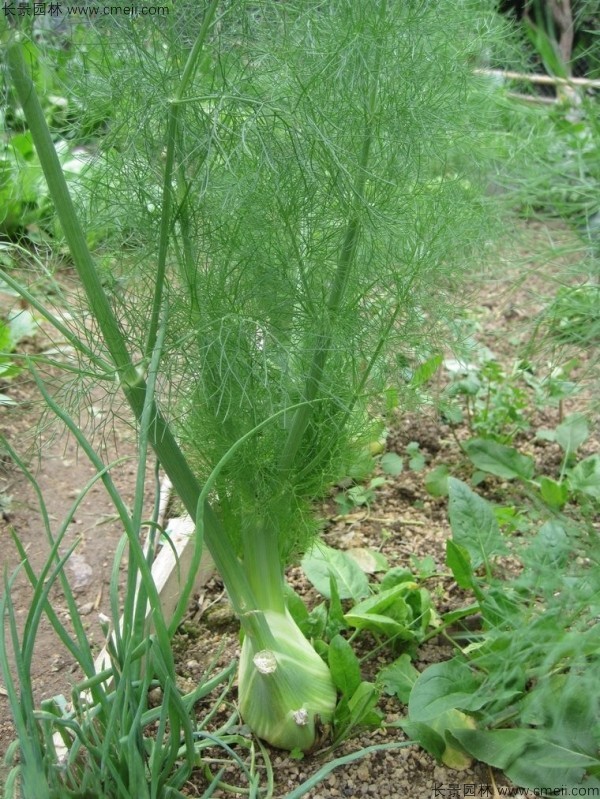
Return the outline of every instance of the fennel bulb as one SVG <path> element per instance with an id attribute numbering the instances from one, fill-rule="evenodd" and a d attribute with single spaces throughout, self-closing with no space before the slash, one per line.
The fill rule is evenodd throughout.
<path id="1" fill-rule="evenodd" d="M 243 642 L 239 668 L 240 711 L 243 719 L 259 737 L 275 747 L 283 749 L 308 751 L 315 745 L 320 724 L 328 725 L 331 721 L 336 703 L 336 692 L 328 667 L 312 647 L 287 610 L 281 611 L 265 611 L 264 615 L 272 635 L 271 646 L 264 646 L 260 635 L 246 635 Z"/>

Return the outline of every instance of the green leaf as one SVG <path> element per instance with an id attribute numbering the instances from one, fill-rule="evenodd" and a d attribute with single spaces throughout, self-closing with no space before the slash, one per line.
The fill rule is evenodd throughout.
<path id="1" fill-rule="evenodd" d="M 410 457 L 409 462 L 409 468 L 413 471 L 422 471 L 426 465 L 425 457 L 420 450 L 420 446 L 418 442 L 411 442 L 407 445 L 406 450 Z"/>
<path id="2" fill-rule="evenodd" d="M 447 496 L 448 492 L 448 477 L 450 473 L 448 466 L 441 464 L 429 472 L 425 477 L 424 482 L 425 488 L 430 495 L 434 497 L 438 497 Z"/>
<path id="3" fill-rule="evenodd" d="M 350 713 L 348 705 L 348 697 L 342 696 L 337 704 L 335 708 L 333 719 L 333 726 L 336 733 L 336 737 L 343 738 L 349 729 L 350 721 Z"/>
<path id="4" fill-rule="evenodd" d="M 487 479 L 488 475 L 484 471 L 480 470 L 475 470 L 471 478 L 471 486 L 476 487 L 482 483 Z"/>
<path id="5" fill-rule="evenodd" d="M 298 622 L 300 628 L 305 636 L 310 639 L 315 639 L 315 643 L 324 636 L 326 628 L 328 616 L 326 604 L 323 602 L 312 609 L 306 618 Z"/>
<path id="6" fill-rule="evenodd" d="M 427 668 L 419 677 L 414 686 L 409 699 L 409 717 L 411 721 L 429 723 L 445 712 L 452 709 L 475 710 L 483 706 L 488 700 L 480 696 L 474 696 L 479 687 L 479 683 L 465 663 L 456 659 L 435 664 Z"/>
<path id="7" fill-rule="evenodd" d="M 408 703 L 411 691 L 419 676 L 419 672 L 412 664 L 410 656 L 404 653 L 391 664 L 380 671 L 378 675 L 378 680 L 381 684 L 385 693 L 389 695 L 396 695 L 401 702 Z"/>
<path id="8" fill-rule="evenodd" d="M 564 452 L 568 455 L 576 451 L 589 437 L 589 430 L 586 417 L 580 413 L 568 415 L 561 424 L 556 427 L 555 432 L 555 440 L 560 445 Z"/>
<path id="9" fill-rule="evenodd" d="M 433 730 L 444 736 L 446 744 L 444 751 L 441 758 L 441 762 L 450 768 L 457 770 L 462 770 L 467 768 L 472 764 L 472 759 L 465 752 L 462 746 L 459 745 L 453 737 L 455 731 L 468 729 L 471 730 L 476 727 L 475 720 L 470 716 L 456 709 L 449 709 L 436 718 L 430 723 Z"/>
<path id="10" fill-rule="evenodd" d="M 555 430 L 546 428 L 540 428 L 536 431 L 535 436 L 536 438 L 542 440 L 554 442 L 556 441 L 556 437 Z"/>
<path id="11" fill-rule="evenodd" d="M 403 608 L 405 603 L 403 597 L 409 592 L 418 589 L 417 583 L 404 580 L 391 588 L 386 590 L 381 590 L 377 593 L 358 603 L 355 607 L 351 609 L 350 614 L 366 614 L 370 613 L 381 614 L 388 614 L 393 618 L 399 618 L 396 611 L 398 600 L 401 600 Z M 404 614 L 404 610 L 401 610 L 401 618 Z"/>
<path id="12" fill-rule="evenodd" d="M 467 550 L 471 557 L 471 561 L 474 568 L 488 562 L 491 556 L 506 553 L 506 548 L 501 535 L 496 517 L 490 504 L 474 492 L 464 483 L 454 478 L 449 478 L 448 482 L 449 492 L 449 514 L 454 542 Z"/>
<path id="13" fill-rule="evenodd" d="M 8 353 L 12 351 L 13 347 L 13 343 L 12 339 L 11 332 L 9 325 L 0 320 L 0 352 Z"/>
<path id="14" fill-rule="evenodd" d="M 404 467 L 403 460 L 400 456 L 392 452 L 386 452 L 381 459 L 381 467 L 384 473 L 390 476 L 396 476 L 402 473 Z"/>
<path id="15" fill-rule="evenodd" d="M 428 382 L 438 370 L 443 360 L 443 356 L 440 354 L 436 354 L 425 361 L 416 368 L 410 381 L 410 385 L 414 388 L 418 388 Z"/>
<path id="16" fill-rule="evenodd" d="M 464 748 L 477 759 L 494 767 L 504 770 L 518 757 L 523 753 L 529 740 L 527 731 L 518 729 L 492 730 L 491 731 L 475 730 L 456 731 L 454 735 Z"/>
<path id="17" fill-rule="evenodd" d="M 576 750 L 569 746 L 556 743 L 541 729 L 501 729 L 488 731 L 472 730 L 453 730 L 452 734 L 468 752 L 478 759 L 504 771 L 516 783 L 527 788 L 534 788 L 544 785 L 569 785 L 580 784 L 587 768 L 597 768 L 600 764 L 598 759 Z"/>
<path id="18" fill-rule="evenodd" d="M 386 615 L 373 613 L 367 613 L 363 614 L 351 612 L 345 615 L 345 619 L 350 626 L 360 630 L 367 630 L 377 634 L 383 635 L 389 638 L 398 638 L 411 641 L 415 639 L 415 634 L 409 629 L 408 612 L 408 606 L 404 603 L 406 610 L 406 617 L 407 621 L 403 623 Z"/>
<path id="19" fill-rule="evenodd" d="M 421 632 L 428 626 L 431 616 L 430 602 L 428 592 L 420 589 L 412 579 L 412 574 L 401 569 L 395 575 L 400 582 L 387 589 L 381 590 L 376 594 L 362 601 L 344 615 L 345 620 L 351 626 L 361 630 L 367 630 L 390 637 L 398 637 L 404 640 L 415 640 L 417 632 Z M 389 573 L 384 579 L 390 578 Z"/>
<path id="20" fill-rule="evenodd" d="M 435 560 L 431 555 L 427 555 L 421 558 L 420 558 L 415 555 L 411 555 L 411 564 L 419 579 L 424 580 L 434 575 L 437 571 L 437 565 Z"/>
<path id="21" fill-rule="evenodd" d="M 543 565 L 551 565 L 559 568 L 565 566 L 570 559 L 572 547 L 564 527 L 558 521 L 552 520 L 547 522 L 542 526 L 526 551 L 534 567 L 538 568 Z"/>
<path id="22" fill-rule="evenodd" d="M 463 395 L 475 397 L 481 389 L 481 381 L 474 375 L 470 375 L 457 381 L 456 381 L 451 384 L 448 390 L 449 396 Z"/>
<path id="23" fill-rule="evenodd" d="M 32 313 L 27 310 L 21 310 L 11 316 L 8 323 L 11 341 L 11 349 L 15 349 L 18 343 L 24 338 L 32 336 L 35 332 L 37 327 Z"/>
<path id="24" fill-rule="evenodd" d="M 600 454 L 594 454 L 576 464 L 569 474 L 569 483 L 572 489 L 592 497 L 596 499 L 600 499 Z"/>
<path id="25" fill-rule="evenodd" d="M 544 476 L 540 478 L 540 493 L 544 501 L 553 509 L 559 510 L 563 508 L 568 498 L 568 485 L 565 483 L 560 483 L 548 477 Z"/>
<path id="26" fill-rule="evenodd" d="M 355 560 L 344 552 L 332 548 L 322 543 L 317 543 L 304 557 L 301 562 L 302 568 L 307 578 L 317 590 L 326 598 L 330 599 L 330 575 L 334 575 L 341 599 L 351 599 L 358 601 L 370 593 L 368 579 Z"/>
<path id="27" fill-rule="evenodd" d="M 389 565 L 387 558 L 382 553 L 372 549 L 368 549 L 364 547 L 354 547 L 345 551 L 351 558 L 356 561 L 362 571 L 368 574 L 372 574 L 387 570 Z"/>
<path id="28" fill-rule="evenodd" d="M 528 456 L 520 454 L 516 449 L 491 440 L 481 439 L 472 439 L 464 443 L 463 447 L 475 467 L 504 479 L 516 479 L 531 480 L 534 474 L 535 466 L 533 459 Z"/>
<path id="29" fill-rule="evenodd" d="M 326 637 L 330 639 L 337 635 L 340 631 L 346 629 L 347 625 L 344 618 L 344 614 L 340 598 L 336 580 L 334 574 L 330 574 L 330 598 L 326 630 Z"/>
<path id="30" fill-rule="evenodd" d="M 446 540 L 446 563 L 451 570 L 454 577 L 459 587 L 466 589 L 472 587 L 474 582 L 474 578 L 469 551 L 465 548 L 457 544 L 451 539 Z"/>
<path id="31" fill-rule="evenodd" d="M 309 615 L 307 607 L 302 599 L 286 581 L 284 586 L 286 605 L 290 613 L 298 625 L 307 620 Z"/>
<path id="32" fill-rule="evenodd" d="M 531 17 L 525 15 L 523 29 L 533 45 L 549 74 L 568 79 L 568 71 L 554 36 L 552 36 L 540 25 L 535 23 Z"/>
<path id="33" fill-rule="evenodd" d="M 440 404 L 440 411 L 447 422 L 451 425 L 456 426 L 462 423 L 464 419 L 464 415 L 459 405 L 455 403 L 445 402 Z"/>
<path id="34" fill-rule="evenodd" d="M 384 576 L 379 586 L 379 590 L 380 594 L 391 589 L 400 584 L 406 582 L 415 582 L 415 577 L 411 570 L 404 567 L 392 567 Z"/>
<path id="35" fill-rule="evenodd" d="M 406 599 L 407 603 L 412 610 L 413 617 L 413 621 L 411 625 L 411 629 L 418 629 L 424 634 L 432 620 L 432 616 L 435 620 L 435 617 L 430 594 L 427 589 L 419 588 L 418 590 L 412 591 L 406 595 Z"/>
<path id="36" fill-rule="evenodd" d="M 427 724 L 420 722 L 407 721 L 401 725 L 407 736 L 415 741 L 438 761 L 441 761 L 446 745 L 445 739 L 434 730 Z"/>
<path id="37" fill-rule="evenodd" d="M 342 696 L 349 697 L 353 695 L 356 691 L 361 682 L 361 675 L 360 664 L 349 642 L 340 635 L 335 635 L 330 641 L 328 653 L 328 662 L 334 684 Z"/>
<path id="38" fill-rule="evenodd" d="M 361 682 L 357 689 L 349 700 L 348 705 L 350 712 L 350 722 L 351 726 L 355 726 L 366 723 L 373 724 L 373 719 L 369 718 L 379 699 L 379 691 L 374 684 L 367 682 Z M 379 722 L 382 720 L 379 716 Z"/>

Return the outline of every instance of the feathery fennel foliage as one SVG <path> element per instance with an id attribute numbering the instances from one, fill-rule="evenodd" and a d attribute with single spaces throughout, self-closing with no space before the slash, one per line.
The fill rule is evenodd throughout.
<path id="1" fill-rule="evenodd" d="M 139 418 L 147 389 L 143 377 L 161 325 L 166 329 L 149 440 L 204 537 L 244 628 L 239 686 L 241 714 L 259 736 L 282 748 L 310 750 L 319 724 L 331 720 L 337 697 L 327 667 L 297 628 L 285 606 L 284 565 L 309 546 L 317 530 L 311 508 L 367 433 L 389 387 L 401 388 L 400 362 L 413 359 L 439 335 L 439 323 L 451 316 L 457 284 L 485 241 L 487 209 L 480 190 L 486 160 L 484 99 L 471 70 L 484 46 L 481 2 L 441 3 L 332 0 L 316 3 L 230 3 L 218 13 L 215 1 L 201 18 L 185 3 L 166 20 L 99 25 L 81 52 L 81 80 L 72 82 L 90 105 L 105 109 L 109 95 L 116 106 L 85 179 L 90 230 L 114 247 L 115 229 L 134 249 L 124 251 L 119 283 L 103 287 L 68 203 L 27 83 L 15 34 L 9 46 L 9 66 L 52 190 L 60 220 L 99 328 L 93 335 L 112 358 L 120 385 Z M 99 98 L 89 95 L 90 61 Z"/>

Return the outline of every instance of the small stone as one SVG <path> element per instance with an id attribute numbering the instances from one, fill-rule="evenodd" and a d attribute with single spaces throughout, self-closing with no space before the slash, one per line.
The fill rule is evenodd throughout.
<path id="1" fill-rule="evenodd" d="M 92 602 L 86 602 L 78 608 L 80 614 L 83 615 L 88 615 L 91 613 L 94 608 L 94 603 Z"/>
<path id="2" fill-rule="evenodd" d="M 155 687 L 149 691 L 148 696 L 148 702 L 150 707 L 157 707 L 162 703 L 163 693 L 162 689 L 159 687 Z"/>

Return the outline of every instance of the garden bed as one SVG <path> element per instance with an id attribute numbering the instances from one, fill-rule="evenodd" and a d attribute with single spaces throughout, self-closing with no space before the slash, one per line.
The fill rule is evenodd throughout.
<path id="1" fill-rule="evenodd" d="M 516 243 L 506 255 L 500 279 L 497 268 L 482 269 L 471 304 L 467 327 L 479 346 L 492 350 L 504 372 L 492 386 L 500 415 L 503 406 L 522 398 L 522 425 L 514 438 L 519 450 L 533 455 L 540 471 L 552 476 L 561 464 L 558 444 L 535 437 L 538 429 L 555 427 L 561 417 L 579 410 L 589 411 L 596 376 L 590 354 L 575 347 L 554 349 L 540 334 L 539 345 L 527 350 L 536 323 L 554 291 L 550 277 L 556 278 L 556 289 L 574 258 L 549 254 L 551 244 L 558 253 L 570 235 L 562 226 L 520 225 Z M 391 566 L 414 567 L 415 559 L 433 558 L 438 571 L 446 571 L 444 546 L 450 534 L 446 498 L 433 496 L 425 489 L 424 476 L 443 464 L 453 476 L 468 479 L 472 470 L 457 443 L 470 435 L 465 424 L 448 425 L 433 405 L 418 415 L 410 414 L 395 420 L 388 431 L 386 449 L 404 459 L 404 470 L 395 476 L 385 475 L 385 482 L 351 508 L 337 500 L 347 495 L 348 485 L 337 487 L 320 510 L 326 543 L 345 550 L 361 546 L 381 552 Z M 393 751 L 382 751 L 336 770 L 308 794 L 313 799 L 349 796 L 432 796 L 436 785 L 447 797 L 458 786 L 459 795 L 468 795 L 466 786 L 493 786 L 507 781 L 484 765 L 458 772 L 437 764 L 431 757 L 415 746 Z M 67 569 L 91 637 L 100 649 L 104 641 L 97 619 L 100 612 L 108 615 L 107 590 L 112 556 L 121 533 L 102 488 L 94 487 L 76 515 L 70 540 L 81 539 Z M 226 666 L 239 651 L 238 627 L 217 576 L 197 594 L 174 642 L 181 690 L 190 690 L 218 652 L 217 666 Z M 51 436 L 47 430 L 41 437 L 38 479 L 53 518 L 63 518 L 77 490 L 93 472 L 70 439 Z M 5 461 L 1 475 L 0 495 L 4 497 L 0 535 L 4 551 L 11 553 L 8 528 L 12 525 L 28 550 L 34 567 L 40 568 L 45 556 L 33 494 L 13 464 Z M 35 654 L 33 680 L 38 698 L 68 692 L 78 675 L 48 626 L 42 626 Z M 522 395 L 509 392 L 514 363 L 525 357 L 531 361 L 531 373 L 541 378 L 574 357 L 578 360 L 570 378 L 583 380 L 581 392 L 544 408 L 532 387 L 517 386 Z M 32 399 L 35 388 L 23 375 L 8 386 L 8 393 L 19 405 L 3 411 L 2 431 L 14 445 L 38 425 L 40 409 Z M 127 495 L 134 472 L 135 444 L 129 423 L 116 418 L 104 442 L 106 458 L 126 456 L 126 462 L 114 470 L 119 487 Z M 274 750 L 269 753 L 274 767 L 276 796 L 284 796 L 325 763 L 317 754 L 298 761 Z M 364 747 L 404 739 L 401 730 L 388 728 L 362 731 L 334 752 L 336 757 Z M 463 598 L 451 578 L 437 579 L 429 587 L 439 612 L 456 607 Z M 418 649 L 417 669 L 452 657 L 448 639 L 439 636 Z M 478 494 L 502 501 L 519 491 L 494 477 L 479 483 Z M 290 582 L 311 604 L 318 600 L 298 566 L 289 571 Z M 400 720 L 405 710 L 395 698 L 387 697 L 380 705 L 387 723 Z M 24 584 L 18 582 L 12 595 L 18 618 L 24 618 L 30 595 Z M 223 721 L 235 706 L 235 686 L 225 698 L 213 724 Z M 191 796 L 202 795 L 207 775 L 199 770 L 187 790 Z M 0 749 L 4 751 L 14 735 L 10 724 L 3 720 L 0 727 Z M 374 661 L 365 661 L 366 676 L 391 656 L 384 649 Z M 598 452 L 599 441 L 593 434 L 583 445 L 581 456 Z M 5 557 L 9 572 L 18 565 L 16 552 Z M 52 598 L 58 613 L 65 612 L 58 590 Z M 237 775 L 226 773 L 225 778 L 235 784 Z M 359 654 L 367 655 L 368 639 Z M 8 702 L 0 693 L 0 705 Z"/>

